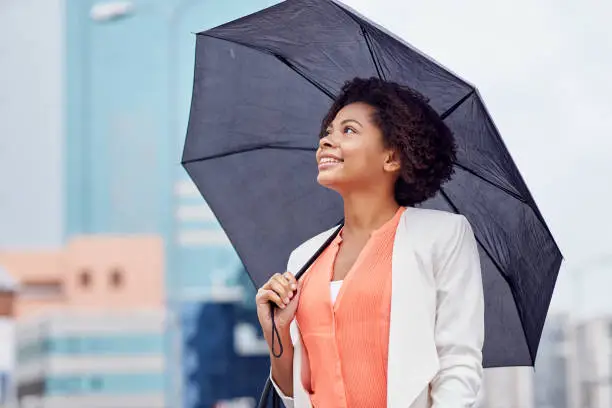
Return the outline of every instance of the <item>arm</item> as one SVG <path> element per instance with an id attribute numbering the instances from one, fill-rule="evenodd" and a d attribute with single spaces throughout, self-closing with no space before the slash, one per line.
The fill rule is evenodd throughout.
<path id="1" fill-rule="evenodd" d="M 291 320 L 289 324 L 285 324 L 286 329 L 279 329 L 280 339 L 284 348 L 282 356 L 279 358 L 275 357 L 271 351 L 272 340 L 270 331 L 265 331 L 264 335 L 270 347 L 270 353 L 271 369 L 270 378 L 273 386 L 286 408 L 294 408 L 295 403 L 293 394 L 294 390 L 294 379 L 295 347 L 295 340 L 298 336 L 293 331 L 297 330 L 294 318 L 302 282 L 299 282 L 297 295 L 292 301 L 294 310 L 291 314 Z M 293 251 L 289 258 L 287 269 L 291 270 L 295 256 Z"/>
<path id="2" fill-rule="evenodd" d="M 302 382 L 307 385 L 308 389 L 310 382 L 310 373 L 307 353 L 301 342 L 297 325 L 294 321 L 291 327 L 291 337 L 293 341 L 293 372 L 292 381 L 299 381 L 294 386 L 291 393 L 285 394 L 276 383 L 275 379 L 274 368 L 272 368 L 272 373 L 271 377 L 273 386 L 283 402 L 284 406 L 287 408 L 293 408 L 299 403 L 301 407 L 301 402 L 304 402 L 304 398 L 308 398 L 308 391 L 302 387 L 302 383 L 300 383 L 300 375 L 302 378 Z M 295 393 L 301 394 L 303 395 L 295 395 Z"/>
<path id="3" fill-rule="evenodd" d="M 294 408 L 293 389 L 293 367 L 294 349 L 289 330 L 280 333 L 280 336 L 284 349 L 282 356 L 279 359 L 270 353 L 271 371 L 270 377 L 274 388 L 276 392 L 280 397 L 283 403 L 286 408 Z M 269 345 L 272 341 L 267 339 Z M 267 338 L 270 335 L 266 334 Z"/>
<path id="4" fill-rule="evenodd" d="M 484 300 L 480 262 L 476 241 L 470 225 L 465 217 L 460 215 L 458 224 L 454 229 L 452 235 L 438 254 L 435 272 L 437 289 L 435 340 L 441 368 L 431 384 L 431 394 L 433 401 L 433 408 L 469 408 L 475 405 L 482 381 L 482 350 L 484 339 Z"/>

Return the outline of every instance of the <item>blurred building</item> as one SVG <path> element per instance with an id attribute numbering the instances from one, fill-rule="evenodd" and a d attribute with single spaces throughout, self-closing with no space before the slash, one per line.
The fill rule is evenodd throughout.
<path id="1" fill-rule="evenodd" d="M 3 0 L 0 4 L 0 118 L 0 202 L 0 248 L 10 249 L 59 247 L 62 243 L 64 218 L 63 213 L 63 144 L 65 124 L 64 109 L 64 77 L 62 72 L 64 65 L 64 21 L 62 9 L 63 0 Z"/>
<path id="2" fill-rule="evenodd" d="M 202 361 L 187 370 L 183 364 L 190 356 L 203 353 L 220 359 L 225 354 L 211 342 L 194 345 L 182 331 L 196 323 L 213 337 L 209 328 L 217 324 L 200 319 L 190 322 L 188 310 L 196 303 L 207 304 L 217 289 L 233 285 L 242 269 L 240 261 L 212 213 L 180 165 L 182 150 L 190 107 L 194 63 L 195 33 L 229 21 L 272 4 L 271 0 L 232 0 L 228 1 L 160 0 L 121 2 L 101 2 L 89 0 L 68 0 L 66 17 L 67 105 L 66 162 L 66 235 L 101 233 L 158 233 L 164 238 L 166 258 L 166 280 L 167 305 L 173 313 L 182 315 L 182 326 L 171 327 L 168 333 L 168 406 L 177 406 L 182 400 L 185 408 L 205 407 L 214 394 L 206 394 L 190 389 L 196 386 L 187 373 L 200 370 L 200 383 L 213 382 L 212 373 Z M 228 370 L 220 374 L 226 383 L 235 381 L 235 372 Z M 251 383 L 263 384 L 265 377 L 247 379 Z M 232 344 L 232 337 L 223 337 L 223 343 Z M 204 344 L 211 346 L 205 352 Z"/>
<path id="3" fill-rule="evenodd" d="M 547 318 L 539 345 L 535 368 L 529 367 L 494 368 L 485 370 L 481 408 L 580 408 L 584 406 L 572 404 L 572 390 L 576 382 L 575 371 L 572 365 L 576 360 L 575 356 L 571 322 L 567 314 L 559 314 L 550 312 Z"/>
<path id="4" fill-rule="evenodd" d="M 20 407 L 69 408 L 95 407 L 100 408 L 161 408 L 165 406 L 164 382 L 164 341 L 165 315 L 162 310 L 148 311 L 115 310 L 110 312 L 93 312 L 66 311 L 47 313 L 24 320 L 17 325 L 16 334 L 18 344 L 15 371 L 16 395 Z"/>
<path id="5" fill-rule="evenodd" d="M 582 320 L 578 320 L 567 315 L 553 313 L 548 316 L 540 344 L 535 374 L 535 392 L 537 408 L 608 408 L 612 406 L 612 317 L 593 317 Z"/>
<path id="6" fill-rule="evenodd" d="M 212 213 L 179 164 L 188 119 L 193 77 L 195 33 L 274 4 L 276 0 L 136 0 L 132 1 L 70 0 L 4 0 L 0 17 L 0 36 L 12 39 L 2 43 L 1 52 L 11 63 L 0 65 L 0 77 L 4 110 L 0 114 L 0 133 L 14 136 L 3 140 L 11 143 L 0 147 L 0 173 L 11 174 L 21 168 L 20 176 L 0 185 L 0 194 L 10 199 L 0 202 L 0 225 L 11 225 L 0 232 L 0 245 L 11 248 L 60 248 L 73 237 L 96 234 L 158 234 L 163 238 L 165 258 L 165 303 L 174 315 L 200 301 L 205 302 L 218 287 L 236 285 L 242 269 L 239 260 Z M 183 374 L 181 349 L 188 353 L 190 344 L 183 342 L 182 327 L 168 329 L 167 354 L 168 406 L 179 406 L 185 388 L 193 384 Z M 27 291 L 47 291 L 46 304 L 53 304 L 54 281 L 31 284 Z M 185 408 L 203 407 L 196 402 Z M 36 309 L 38 301 L 32 300 L 30 305 Z"/>
<path id="7" fill-rule="evenodd" d="M 140 236 L 91 236 L 75 237 L 69 241 L 65 248 L 52 251 L 8 251 L 0 252 L 0 263 L 11 276 L 19 282 L 19 292 L 14 305 L 14 315 L 19 318 L 27 318 L 44 312 L 59 311 L 162 309 L 164 305 L 164 265 L 163 244 L 161 238 L 151 235 Z"/>
<path id="8" fill-rule="evenodd" d="M 0 264 L 0 406 L 7 402 L 10 396 L 12 376 L 14 365 L 14 318 L 14 301 L 17 288 L 17 282 Z"/>
<path id="9" fill-rule="evenodd" d="M 239 270 L 240 261 L 212 213 L 180 164 L 191 99 L 196 32 L 221 24 L 272 4 L 271 0 L 240 0 L 218 1 L 177 0 L 119 1 L 65 0 L 65 7 L 65 115 L 66 119 L 65 150 L 65 235 L 154 233 L 163 236 L 167 258 L 167 291 L 171 307 L 182 300 L 183 291 L 206 293 L 212 285 L 227 284 Z"/>
<path id="10" fill-rule="evenodd" d="M 571 408 L 607 408 L 612 406 L 612 317 L 600 317 L 587 320 L 574 325 L 572 329 L 573 341 L 570 345 L 569 349 L 570 363 L 574 374 L 569 389 L 572 400 Z"/>
<path id="11" fill-rule="evenodd" d="M 533 367 L 503 367 L 501 368 L 489 368 L 484 370 L 483 388 L 479 408 L 537 408 L 534 404 L 534 398 Z"/>
<path id="12" fill-rule="evenodd" d="M 165 345 L 165 331 L 169 317 L 164 308 L 164 267 L 163 242 L 158 236 L 97 236 L 72 238 L 64 249 L 44 252 L 0 252 L 0 264 L 18 283 L 18 295 L 14 298 L 13 313 L 17 318 L 15 371 L 13 382 L 20 407 L 144 407 L 164 407 L 166 394 Z"/>
<path id="13" fill-rule="evenodd" d="M 535 368 L 534 389 L 536 408 L 572 408 L 569 388 L 573 380 L 573 375 L 571 367 L 571 322 L 566 314 L 549 313 L 547 318 L 539 345 Z"/>
<path id="14" fill-rule="evenodd" d="M 237 406 L 254 408 L 258 397 L 269 374 L 269 355 L 266 342 L 260 337 L 256 315 L 246 306 L 240 302 L 241 292 L 214 295 L 209 301 L 188 303 L 184 304 L 182 316 L 184 329 L 183 333 L 185 348 L 183 368 L 186 385 L 183 398 L 185 406 L 200 407 L 235 406 L 228 403 L 223 406 L 223 401 L 236 401 Z"/>

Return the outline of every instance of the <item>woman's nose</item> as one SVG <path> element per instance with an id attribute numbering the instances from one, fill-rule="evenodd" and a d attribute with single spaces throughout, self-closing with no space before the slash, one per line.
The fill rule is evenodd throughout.
<path id="1" fill-rule="evenodd" d="M 327 134 L 327 135 L 321 138 L 319 143 L 320 147 L 325 147 L 330 148 L 335 146 L 335 143 L 334 143 L 332 134 Z"/>

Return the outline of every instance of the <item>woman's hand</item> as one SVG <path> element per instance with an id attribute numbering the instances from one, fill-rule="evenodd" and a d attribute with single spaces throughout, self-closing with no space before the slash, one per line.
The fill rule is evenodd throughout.
<path id="1" fill-rule="evenodd" d="M 272 322 L 270 312 L 270 302 L 274 303 L 278 308 L 275 312 L 275 316 L 276 326 L 279 331 L 284 331 L 288 333 L 290 324 L 294 318 L 296 313 L 301 285 L 289 271 L 282 274 L 276 274 L 269 279 L 258 291 L 256 297 L 257 315 L 264 334 L 267 339 L 272 330 Z"/>
<path id="2" fill-rule="evenodd" d="M 282 274 L 274 274 L 258 291 L 256 297 L 257 315 L 265 338 L 270 349 L 271 371 L 272 378 L 285 396 L 293 397 L 293 362 L 294 350 L 289 328 L 296 314 L 302 282 L 297 282 L 294 276 L 289 271 Z M 273 346 L 272 321 L 270 311 L 270 302 L 278 307 L 274 314 L 278 337 L 278 341 L 284 345 L 284 352 L 279 355 L 275 354 Z"/>

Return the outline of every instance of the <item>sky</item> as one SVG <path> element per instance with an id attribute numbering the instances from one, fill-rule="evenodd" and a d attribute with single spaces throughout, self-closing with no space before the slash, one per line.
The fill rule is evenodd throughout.
<path id="1" fill-rule="evenodd" d="M 612 111 L 612 81 L 607 78 L 612 69 L 612 31 L 608 23 L 612 17 L 612 6 L 603 1 L 538 0 L 534 1 L 439 0 L 434 2 L 422 0 L 344 0 L 347 4 L 394 32 L 477 87 L 565 257 L 553 304 L 554 308 L 576 308 L 577 304 L 588 303 L 584 308 L 612 312 L 612 301 L 604 289 L 612 286 L 612 258 L 604 264 L 599 260 L 612 252 L 612 218 L 607 213 L 612 197 L 612 159 Z M 62 130 L 57 121 L 62 112 L 51 101 L 59 90 L 59 82 L 30 80 L 45 71 L 47 78 L 59 78 L 60 61 L 55 55 L 60 52 L 61 30 L 49 31 L 51 36 L 39 37 L 41 24 L 57 26 L 49 17 L 58 18 L 60 1 L 41 2 L 50 10 L 38 14 L 48 17 L 36 23 L 37 30 L 22 29 L 24 48 L 47 43 L 44 48 L 46 65 L 33 63 L 29 55 L 10 55 L 12 36 L 0 35 L 0 88 L 31 87 L 33 92 L 41 86 L 48 87 L 49 101 L 32 98 L 30 94 L 22 92 L 19 100 L 0 96 L 0 229 L 26 221 L 31 229 L 16 228 L 11 238 L 23 240 L 34 234 L 43 246 L 54 245 L 61 235 L 61 193 L 60 184 L 61 162 L 47 162 L 45 151 L 58 148 Z M 43 138 L 44 148 L 24 154 L 23 150 L 34 143 L 27 138 Z M 3 27 L 8 30 L 15 17 L 5 13 Z M 49 169 L 33 172 L 32 166 L 41 163 Z M 19 106 L 27 108 L 23 117 L 14 114 Z M 47 230 L 35 228 L 46 221 Z"/>
<path id="2" fill-rule="evenodd" d="M 62 71 L 63 67 L 62 54 L 63 25 L 61 21 L 63 0 L 31 0 L 27 2 L 16 0 L 1 0 L 0 5 L 0 249 L 30 247 L 45 249 L 59 246 L 63 235 L 63 159 L 62 155 L 63 139 Z"/>
<path id="3" fill-rule="evenodd" d="M 553 309 L 573 309 L 586 314 L 612 313 L 612 304 L 606 289 L 612 287 L 612 219 L 607 213 L 612 203 L 612 83 L 608 74 L 612 71 L 612 5 L 602 1 L 539 0 L 491 1 L 483 0 L 445 1 L 385 0 L 344 0 L 348 5 L 395 33 L 478 88 L 503 138 L 548 224 L 565 258 L 553 301 Z"/>

